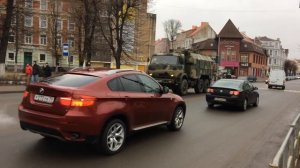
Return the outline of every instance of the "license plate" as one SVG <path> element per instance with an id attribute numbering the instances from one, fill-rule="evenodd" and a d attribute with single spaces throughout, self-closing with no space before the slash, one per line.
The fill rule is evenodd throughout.
<path id="1" fill-rule="evenodd" d="M 35 101 L 44 102 L 45 103 L 52 104 L 54 101 L 54 97 L 47 96 L 41 95 L 35 95 L 34 98 Z"/>
<path id="2" fill-rule="evenodd" d="M 216 98 L 213 100 L 218 101 L 225 102 L 227 100 L 223 98 Z"/>

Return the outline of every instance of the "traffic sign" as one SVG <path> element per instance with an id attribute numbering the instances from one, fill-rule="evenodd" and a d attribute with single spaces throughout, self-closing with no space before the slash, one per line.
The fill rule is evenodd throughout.
<path id="1" fill-rule="evenodd" d="M 69 56 L 69 44 L 65 43 L 64 45 L 63 43 L 63 56 Z"/>

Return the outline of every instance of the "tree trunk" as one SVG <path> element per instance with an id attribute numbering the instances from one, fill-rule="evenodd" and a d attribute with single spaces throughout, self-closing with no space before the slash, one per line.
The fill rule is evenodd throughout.
<path id="1" fill-rule="evenodd" d="M 13 5 L 14 1 L 8 0 L 7 1 L 6 12 L 6 16 L 4 20 L 4 23 L 2 29 L 2 35 L 0 47 L 0 65 L 1 63 L 0 70 L 0 76 L 3 76 L 5 73 L 5 61 L 7 49 L 8 44 L 9 32 L 11 27 L 11 23 L 13 14 Z"/>

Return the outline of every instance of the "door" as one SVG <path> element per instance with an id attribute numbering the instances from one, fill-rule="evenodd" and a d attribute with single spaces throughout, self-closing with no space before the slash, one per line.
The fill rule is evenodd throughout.
<path id="1" fill-rule="evenodd" d="M 161 92 L 161 88 L 159 84 L 155 81 L 149 77 L 145 75 L 138 75 L 138 76 L 141 81 L 145 94 L 147 98 L 147 102 L 149 114 L 151 120 L 150 122 L 155 124 L 156 123 L 165 122 L 163 121 L 168 121 L 173 111 L 173 104 L 168 96 L 163 95 Z"/>
<path id="2" fill-rule="evenodd" d="M 32 53 L 30 52 L 24 52 L 24 66 L 25 68 L 27 64 L 33 65 L 32 64 Z"/>

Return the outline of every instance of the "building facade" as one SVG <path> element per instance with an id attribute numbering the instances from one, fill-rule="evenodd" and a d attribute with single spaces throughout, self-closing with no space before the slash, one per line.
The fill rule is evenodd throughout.
<path id="1" fill-rule="evenodd" d="M 255 38 L 255 42 L 260 43 L 261 46 L 267 50 L 269 56 L 270 56 L 268 60 L 268 65 L 270 69 L 270 70 L 275 69 L 284 69 L 284 63 L 287 59 L 289 50 L 282 47 L 280 39 L 278 38 L 275 40 L 265 36 L 261 37 L 257 37 Z"/>
<path id="2" fill-rule="evenodd" d="M 211 56 L 216 62 L 219 66 L 219 73 L 228 73 L 232 75 L 239 76 L 244 76 L 251 75 L 264 78 L 268 69 L 267 64 L 267 54 L 263 48 L 254 42 L 254 40 L 248 37 L 245 33 L 241 33 L 232 22 L 233 21 L 229 20 L 222 29 L 216 38 L 212 39 L 208 39 L 204 41 L 193 44 L 192 50 L 203 55 Z"/>
<path id="3" fill-rule="evenodd" d="M 161 38 L 163 39 L 159 39 L 155 41 L 155 52 L 153 53 L 166 53 L 170 51 L 170 40 L 169 42 L 168 38 Z"/>
<path id="4" fill-rule="evenodd" d="M 82 47 L 82 33 L 79 33 L 78 26 L 80 24 L 76 22 L 73 15 L 73 7 L 82 1 L 66 0 L 15 0 L 15 9 L 18 9 L 15 15 L 12 24 L 12 28 L 10 32 L 9 43 L 7 51 L 6 64 L 7 69 L 13 69 L 14 65 L 17 64 L 19 71 L 23 71 L 24 67 L 27 63 L 31 64 L 35 61 L 42 66 L 46 63 L 53 67 L 57 65 L 68 68 L 77 67 L 79 66 L 79 58 Z M 134 41 L 131 50 L 130 55 L 137 68 L 139 64 L 145 65 L 150 56 L 154 53 L 155 30 L 156 24 L 156 15 L 147 13 L 147 0 L 143 0 L 143 5 L 137 12 L 139 17 L 136 17 L 135 23 L 135 29 L 130 30 L 134 35 L 134 39 L 139 39 Z M 104 39 L 99 33 L 95 33 L 94 40 L 96 45 L 91 47 L 91 61 L 94 61 L 98 66 L 113 67 L 112 55 Z M 5 10 L 6 0 L 0 0 L 0 12 L 5 16 Z M 68 56 L 64 56 L 63 46 L 67 46 L 68 52 Z M 144 22 L 138 22 L 143 18 Z M 126 64 L 126 60 L 121 63 Z M 2 18 L 0 22 L 4 22 Z M 96 28 L 96 32 L 100 32 Z"/>
<path id="5" fill-rule="evenodd" d="M 192 44 L 203 41 L 209 39 L 215 38 L 217 34 L 209 24 L 208 22 L 201 22 L 200 26 L 192 26 L 192 28 L 186 31 L 181 32 L 176 35 L 176 39 L 174 42 L 174 50 L 190 49 L 192 48 Z"/>

